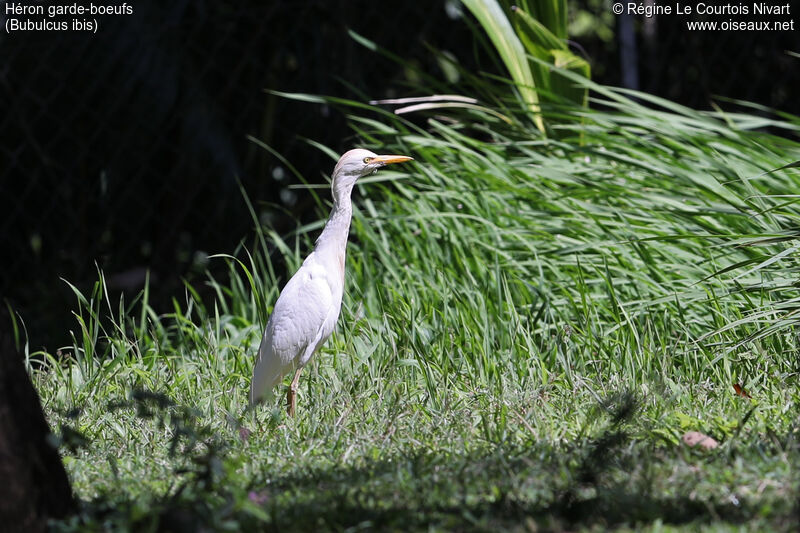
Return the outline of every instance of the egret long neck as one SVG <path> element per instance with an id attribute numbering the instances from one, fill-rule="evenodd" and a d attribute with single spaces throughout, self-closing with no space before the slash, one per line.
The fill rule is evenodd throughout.
<path id="1" fill-rule="evenodd" d="M 348 197 L 343 201 L 334 201 L 334 206 L 322 232 L 316 242 L 315 251 L 319 253 L 332 252 L 343 257 L 345 252 L 348 237 L 352 214 L 352 205 Z"/>

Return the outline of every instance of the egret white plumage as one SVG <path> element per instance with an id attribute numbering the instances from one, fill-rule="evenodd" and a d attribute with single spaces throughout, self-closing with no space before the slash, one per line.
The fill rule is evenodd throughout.
<path id="1" fill-rule="evenodd" d="M 293 417 L 296 405 L 296 390 L 301 370 L 332 333 L 339 316 L 343 297 L 346 247 L 352 215 L 351 192 L 357 180 L 388 164 L 410 161 L 410 157 L 398 155 L 378 155 L 363 149 L 354 149 L 344 153 L 333 170 L 332 181 L 333 208 L 322 232 L 317 240 L 313 251 L 284 287 L 278 298 L 265 330 L 259 350 L 251 383 L 250 398 L 251 405 L 273 397 L 273 390 L 289 372 L 296 372 L 287 393 L 287 412 Z"/>

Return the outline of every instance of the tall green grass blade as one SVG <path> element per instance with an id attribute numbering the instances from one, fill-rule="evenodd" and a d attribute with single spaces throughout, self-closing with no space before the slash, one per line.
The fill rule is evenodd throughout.
<path id="1" fill-rule="evenodd" d="M 512 26 L 496 0 L 462 0 L 485 30 L 513 79 L 525 105 L 533 114 L 533 119 L 539 131 L 544 132 L 544 124 L 540 115 L 539 99 L 530 66 L 524 49 Z"/>

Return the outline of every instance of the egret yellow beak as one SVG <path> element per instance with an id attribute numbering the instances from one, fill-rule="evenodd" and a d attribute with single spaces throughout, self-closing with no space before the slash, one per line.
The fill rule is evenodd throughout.
<path id="1" fill-rule="evenodd" d="M 379 155 L 371 159 L 371 163 L 380 163 L 384 165 L 409 161 L 414 159 L 407 156 L 397 155 Z"/>

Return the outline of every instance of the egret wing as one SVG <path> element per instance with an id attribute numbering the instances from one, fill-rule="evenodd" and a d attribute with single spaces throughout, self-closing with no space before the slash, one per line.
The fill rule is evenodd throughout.
<path id="1" fill-rule="evenodd" d="M 286 285 L 280 295 L 269 320 L 262 339 L 251 385 L 251 404 L 270 396 L 274 387 L 279 384 L 285 375 L 297 367 L 309 349 L 313 352 L 320 340 L 320 334 L 329 319 L 332 309 L 335 305 L 331 288 L 327 280 L 324 268 L 313 261 L 307 260 Z M 310 357 L 309 353 L 304 362 Z"/>

